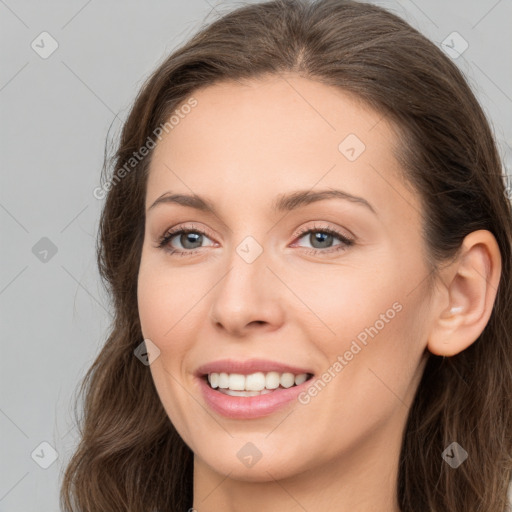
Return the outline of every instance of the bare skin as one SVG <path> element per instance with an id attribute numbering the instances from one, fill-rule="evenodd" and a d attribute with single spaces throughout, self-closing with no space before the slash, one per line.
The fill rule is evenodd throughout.
<path id="1" fill-rule="evenodd" d="M 430 273 L 421 236 L 421 211 L 418 193 L 405 186 L 392 153 L 395 134 L 385 119 L 342 91 L 292 74 L 253 81 L 249 84 L 223 83 L 195 92 L 198 105 L 156 145 L 150 168 L 146 199 L 146 229 L 139 274 L 138 299 L 143 335 L 157 346 L 161 354 L 150 367 L 163 406 L 179 433 L 194 453 L 194 508 L 199 511 L 280 511 L 398 512 L 396 485 L 401 440 L 408 412 L 430 352 L 450 356 L 464 350 L 476 340 L 490 317 L 501 270 L 501 259 L 496 241 L 489 231 L 475 231 L 466 237 L 460 257 L 442 268 L 438 285 L 429 290 L 426 278 Z M 200 365 L 223 358 L 264 358 L 311 369 L 319 379 L 341 356 L 346 363 L 320 391 L 262 418 L 230 419 L 210 409 L 201 394 L 194 372 Z M 334 198 L 312 202 L 286 212 L 275 212 L 271 206 L 278 196 L 298 191 L 317 191 L 339 189 L 368 202 Z M 166 193 L 199 194 L 215 206 L 215 214 L 171 202 L 150 207 L 157 198 Z M 164 248 L 156 248 L 160 237 L 178 226 L 206 234 L 194 245 L 183 245 L 187 237 L 176 235 Z M 263 251 L 250 264 L 236 250 L 250 235 Z M 249 468 L 236 454 L 250 441 L 262 456 Z M 371 326 L 375 328 L 357 353 L 346 354 Z M 346 238 L 328 237 L 322 246 L 319 236 L 326 227 Z M 366 146 L 363 152 L 354 138 L 340 150 L 338 145 L 352 133 Z"/>

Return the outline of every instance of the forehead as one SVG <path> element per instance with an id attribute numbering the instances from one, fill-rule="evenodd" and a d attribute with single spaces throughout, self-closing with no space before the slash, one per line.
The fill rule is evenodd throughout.
<path id="1" fill-rule="evenodd" d="M 274 196 L 291 189 L 342 187 L 349 192 L 371 198 L 383 210 L 389 210 L 399 195 L 414 207 L 417 201 L 400 181 L 398 163 L 392 155 L 396 137 L 392 124 L 350 93 L 328 85 L 294 75 L 279 75 L 242 82 L 223 82 L 197 90 L 192 95 L 198 103 L 157 143 L 152 159 L 147 191 L 147 206 L 164 192 L 173 191 L 206 195 L 222 202 L 244 193 L 246 207 L 253 199 L 261 204 L 261 194 Z"/>

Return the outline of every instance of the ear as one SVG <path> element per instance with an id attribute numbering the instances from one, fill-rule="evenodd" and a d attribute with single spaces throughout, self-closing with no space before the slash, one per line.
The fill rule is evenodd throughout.
<path id="1" fill-rule="evenodd" d="M 458 255 L 452 263 L 441 271 L 440 276 L 443 285 L 435 289 L 435 314 L 428 339 L 427 347 L 430 352 L 436 355 L 451 356 L 462 351 L 476 341 L 487 324 L 492 312 L 501 274 L 501 256 L 498 244 L 493 234 L 486 230 L 479 230 L 466 235 Z"/>

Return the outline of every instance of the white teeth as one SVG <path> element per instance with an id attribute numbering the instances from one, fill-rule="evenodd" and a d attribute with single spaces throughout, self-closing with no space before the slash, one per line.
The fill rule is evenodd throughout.
<path id="1" fill-rule="evenodd" d="M 268 389 L 275 389 L 279 387 L 280 383 L 280 376 L 278 372 L 270 372 L 266 374 L 266 383 L 265 387 Z"/>
<path id="2" fill-rule="evenodd" d="M 209 381 L 212 388 L 217 388 L 219 384 L 219 374 L 215 373 L 212 373 L 209 377 Z"/>
<path id="3" fill-rule="evenodd" d="M 265 374 L 261 372 L 258 372 L 253 374 L 247 375 L 245 379 L 245 389 L 249 391 L 260 391 L 265 388 L 266 380 Z"/>
<path id="4" fill-rule="evenodd" d="M 240 374 L 229 374 L 229 389 L 232 390 L 241 391 L 245 390 L 245 381 L 246 379 L 244 375 Z"/>
<path id="5" fill-rule="evenodd" d="M 290 373 L 284 373 L 281 375 L 280 382 L 282 387 L 286 388 L 293 387 L 295 378 L 294 374 Z"/>
<path id="6" fill-rule="evenodd" d="M 294 380 L 295 384 L 295 385 L 299 385 L 306 381 L 307 379 L 307 374 L 299 374 L 301 375 L 296 375 Z"/>
<path id="7" fill-rule="evenodd" d="M 223 373 L 212 373 L 208 374 L 208 381 L 213 389 L 219 388 L 219 391 L 230 390 L 229 394 L 233 396 L 256 396 L 253 394 L 242 394 L 245 392 L 260 394 L 279 388 L 289 388 L 295 385 L 299 385 L 306 381 L 308 376 L 306 373 L 295 375 L 292 373 L 286 372 L 281 374 L 277 372 L 271 372 L 265 373 L 261 372 L 257 372 L 247 375 L 232 373 L 233 374 Z"/>
<path id="8" fill-rule="evenodd" d="M 226 390 L 229 386 L 229 375 L 226 373 L 223 372 L 219 374 L 218 387 L 221 388 L 226 388 Z M 213 375 L 215 374 L 211 374 L 209 375 Z"/>

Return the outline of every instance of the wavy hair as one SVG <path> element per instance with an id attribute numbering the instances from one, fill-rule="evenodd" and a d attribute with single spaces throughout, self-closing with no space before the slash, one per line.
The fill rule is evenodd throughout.
<path id="1" fill-rule="evenodd" d="M 149 369 L 134 356 L 134 349 L 143 341 L 137 306 L 137 279 L 145 226 L 144 206 L 148 171 L 151 152 L 127 172 L 126 163 L 195 91 L 225 80 L 241 81 L 289 72 L 348 91 L 390 121 L 399 134 L 396 155 L 405 178 L 422 200 L 424 245 L 435 270 L 456 255 L 465 236 L 478 229 L 490 230 L 497 240 L 502 258 L 502 274 L 490 319 L 478 340 L 461 353 L 445 358 L 430 354 L 409 413 L 403 438 L 396 491 L 402 512 L 506 512 L 507 487 L 512 475 L 512 278 L 511 273 L 512 211 L 505 189 L 501 161 L 489 122 L 461 71 L 439 48 L 398 16 L 376 5 L 342 0 L 276 0 L 238 7 L 206 25 L 168 57 L 144 83 L 123 126 L 116 153 L 103 168 L 102 179 L 107 192 L 100 219 L 96 249 L 99 271 L 115 312 L 107 340 L 83 380 L 79 390 L 83 415 L 78 418 L 80 441 L 64 471 L 60 497 L 63 510 L 75 512 L 143 512 L 184 511 L 192 506 L 193 454 L 177 433 L 161 404 Z M 441 459 L 442 451 L 455 439 L 470 455 L 455 471 Z"/>

